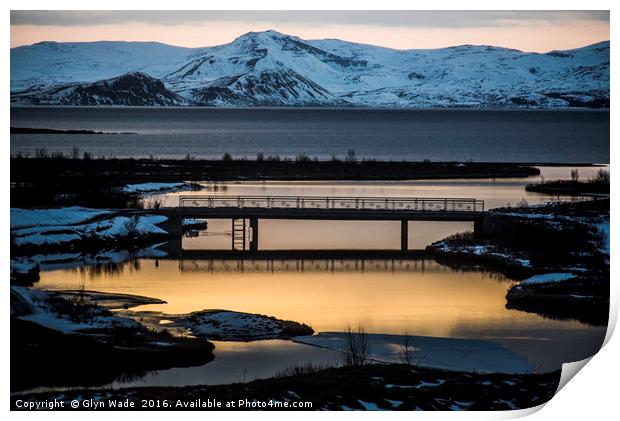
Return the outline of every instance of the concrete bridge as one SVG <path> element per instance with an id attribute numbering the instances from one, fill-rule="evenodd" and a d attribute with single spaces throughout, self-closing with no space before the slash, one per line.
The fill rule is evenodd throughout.
<path id="1" fill-rule="evenodd" d="M 232 231 L 232 250 L 243 250 L 258 251 L 259 219 L 390 221 L 401 221 L 401 250 L 408 250 L 408 221 L 455 221 L 474 222 L 475 229 L 484 216 L 484 201 L 470 198 L 423 198 L 401 197 L 331 197 L 309 196 L 235 196 L 213 195 L 180 195 L 179 206 L 175 208 L 166 208 L 159 210 L 169 218 L 166 228 L 171 235 L 182 235 L 182 219 L 231 219 Z"/>

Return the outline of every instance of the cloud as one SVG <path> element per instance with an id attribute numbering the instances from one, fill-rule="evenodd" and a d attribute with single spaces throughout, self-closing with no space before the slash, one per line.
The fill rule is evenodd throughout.
<path id="1" fill-rule="evenodd" d="M 194 25 L 215 22 L 233 22 L 254 23 L 263 25 L 276 24 L 292 24 L 309 26 L 350 25 L 394 27 L 439 28 L 457 28 L 525 26 L 535 23 L 551 25 L 579 21 L 597 21 L 609 24 L 609 11 L 350 11 L 170 11 L 56 11 L 11 11 L 11 25 L 58 26 L 76 26 L 142 23 L 152 25 Z"/>

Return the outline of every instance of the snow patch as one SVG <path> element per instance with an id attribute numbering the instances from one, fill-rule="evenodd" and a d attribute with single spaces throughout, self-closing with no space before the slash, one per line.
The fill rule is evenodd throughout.
<path id="1" fill-rule="evenodd" d="M 96 306 L 89 307 L 87 311 L 81 312 L 79 317 L 73 317 L 69 314 L 62 314 L 54 311 L 54 307 L 50 301 L 58 296 L 58 293 L 15 286 L 11 286 L 11 293 L 17 295 L 32 306 L 30 314 L 19 316 L 20 319 L 33 322 L 50 329 L 66 333 L 74 333 L 82 331 L 104 330 L 124 328 L 135 329 L 141 329 L 142 325 L 131 319 L 112 314 L 103 308 Z"/>
<path id="2" fill-rule="evenodd" d="M 229 340 L 233 341 L 238 340 L 249 340 L 272 339 L 281 338 L 283 333 L 284 327 L 283 322 L 275 318 L 256 314 L 247 313 L 223 310 L 203 310 L 179 317 L 172 323 L 167 324 L 166 327 L 183 327 L 189 329 L 193 335 L 210 339 Z"/>
<path id="3" fill-rule="evenodd" d="M 365 409 L 363 410 L 373 411 L 377 411 L 381 410 L 377 405 L 376 403 L 368 402 L 362 400 L 358 400 L 359 404 Z"/>
<path id="4" fill-rule="evenodd" d="M 135 220 L 128 216 L 116 216 L 87 223 L 79 223 L 94 216 L 106 214 L 90 210 L 70 208 L 49 210 L 29 210 L 19 209 L 18 215 L 19 223 L 23 228 L 12 229 L 11 233 L 13 242 L 18 246 L 31 245 L 56 245 L 69 243 L 89 237 L 106 238 L 120 238 L 135 235 L 164 235 L 168 233 L 157 225 L 168 220 L 164 215 L 137 215 Z M 49 224 L 45 217 L 48 213 L 53 216 L 52 220 L 53 224 Z M 59 224 L 58 221 L 70 221 L 74 224 Z"/>
<path id="5" fill-rule="evenodd" d="M 573 273 L 548 273 L 546 274 L 536 275 L 526 279 L 521 282 L 520 285 L 529 285 L 560 282 L 566 281 L 572 279 L 576 277 Z"/>
<path id="6" fill-rule="evenodd" d="M 158 183 L 152 182 L 150 183 L 145 183 L 129 184 L 123 187 L 123 192 L 128 193 L 147 193 L 167 191 L 172 191 L 187 190 L 193 188 L 191 184 L 182 182 L 176 183 Z"/>
<path id="7" fill-rule="evenodd" d="M 11 208 L 10 213 L 10 224 L 11 230 L 28 227 L 43 226 L 75 225 L 103 215 L 107 215 L 114 212 L 108 209 L 95 209 L 75 206 L 71 207 L 47 209 L 29 209 Z"/>

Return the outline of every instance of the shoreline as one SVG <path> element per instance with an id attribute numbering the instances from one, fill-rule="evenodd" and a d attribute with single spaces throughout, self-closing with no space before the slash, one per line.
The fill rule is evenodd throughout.
<path id="1" fill-rule="evenodd" d="M 511 178 L 538 176 L 541 170 L 531 165 L 504 163 L 405 161 L 380 161 L 334 160 L 320 161 L 301 154 L 296 160 L 267 156 L 258 160 L 234 159 L 230 155 L 218 160 L 186 159 L 182 160 L 156 159 L 128 159 L 106 158 L 73 159 L 69 157 L 49 156 L 35 158 L 11 157 L 11 182 L 21 186 L 31 184 L 69 188 L 75 182 L 81 185 L 85 183 L 95 183 L 99 185 L 120 186 L 130 183 L 148 182 L 211 181 L 265 181 L 269 180 L 298 181 L 381 181 L 410 180 Z"/>
<path id="2" fill-rule="evenodd" d="M 577 107 L 573 106 L 563 107 L 531 107 L 523 106 L 519 107 L 511 106 L 500 107 L 496 106 L 470 106 L 455 106 L 451 107 L 447 106 L 411 107 L 387 107 L 369 106 L 349 104 L 340 106 L 326 105 L 328 106 L 317 106 L 313 105 L 305 106 L 235 106 L 181 105 L 159 106 L 125 105 L 85 105 L 25 104 L 11 101 L 10 108 L 48 108 L 59 109 L 63 108 L 68 109 L 82 108 L 125 109 L 185 109 L 228 110 L 234 111 L 239 110 L 317 110 L 333 111 L 334 110 L 357 111 L 395 111 L 399 112 L 434 111 L 475 111 L 508 112 L 512 111 L 535 112 L 541 111 L 556 112 L 610 112 L 610 107 Z M 18 93 L 15 91 L 10 91 L 11 95 Z"/>
<path id="3" fill-rule="evenodd" d="M 231 159 L 213 158 L 168 158 L 164 157 L 160 158 L 146 155 L 137 157 L 93 157 L 88 161 L 108 161 L 151 162 L 169 164 L 180 164 L 190 162 L 194 164 L 201 163 L 207 164 L 225 162 L 229 164 L 237 162 L 262 164 L 281 163 L 298 164 L 311 162 L 317 164 L 333 163 L 367 165 L 367 164 L 390 165 L 414 165 L 437 166 L 443 167 L 452 165 L 481 166 L 497 167 L 501 166 L 518 167 L 605 167 L 611 163 L 599 162 L 575 162 L 567 161 L 563 162 L 541 161 L 482 161 L 460 160 L 439 161 L 425 160 L 387 160 L 367 159 L 362 157 L 349 161 L 345 158 L 329 158 L 321 159 L 310 156 L 304 156 L 304 159 L 300 160 L 294 156 L 274 155 L 280 159 L 268 159 L 269 155 L 264 155 L 264 159 L 258 159 L 254 156 L 231 157 Z M 59 157 L 51 154 L 47 157 L 23 156 L 10 155 L 10 160 L 74 160 L 78 161 L 82 158 L 72 158 L 69 154 Z M 120 132 L 99 132 L 87 130 L 77 130 L 37 129 L 24 128 L 30 130 L 46 130 L 63 134 L 70 132 L 81 134 L 132 134 L 140 137 L 140 133 Z"/>

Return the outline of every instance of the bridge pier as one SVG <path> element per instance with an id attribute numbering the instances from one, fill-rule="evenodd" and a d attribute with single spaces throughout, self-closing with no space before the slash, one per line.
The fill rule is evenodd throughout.
<path id="1" fill-rule="evenodd" d="M 401 220 L 401 251 L 405 252 L 406 251 L 408 250 L 408 220 Z"/>
<path id="2" fill-rule="evenodd" d="M 167 220 L 158 225 L 167 232 L 171 236 L 182 236 L 183 232 L 183 218 L 182 213 L 176 210 L 165 212 L 157 212 L 164 215 L 167 217 Z"/>
<path id="3" fill-rule="evenodd" d="M 253 251 L 258 251 L 259 231 L 259 229 L 258 218 L 253 217 L 255 218 L 250 218 L 251 239 L 250 240 L 250 250 Z"/>
<path id="4" fill-rule="evenodd" d="M 478 238 L 482 237 L 483 225 L 483 219 L 478 219 L 474 220 L 474 235 L 477 239 Z"/>

